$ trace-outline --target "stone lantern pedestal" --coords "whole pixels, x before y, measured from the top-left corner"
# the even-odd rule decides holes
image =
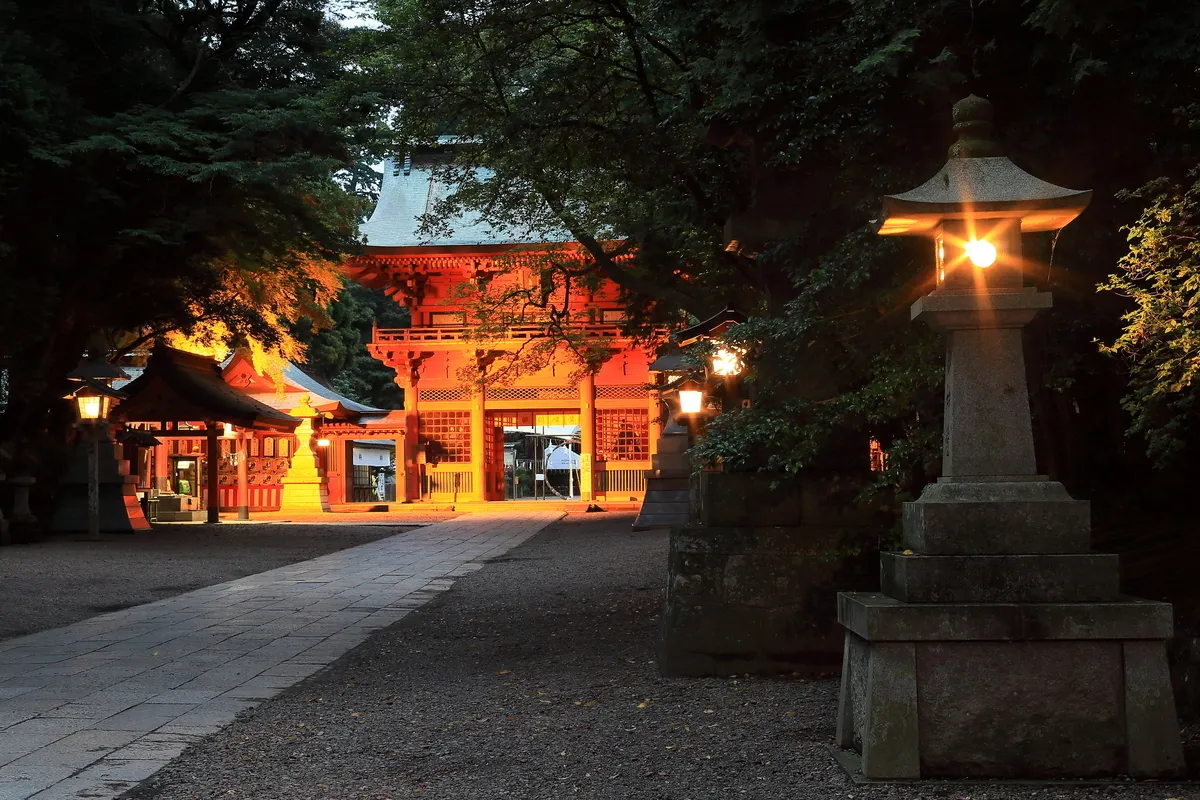
[[[323,472],[319,467],[311,445],[313,434],[313,420],[320,414],[309,404],[309,395],[303,394],[299,403],[289,414],[302,420],[296,431],[297,445],[292,455],[288,471],[282,481],[283,486],[280,509],[280,513],[321,513],[329,511],[327,486]]]
[[[839,595],[838,616],[846,631],[837,737],[838,746],[861,754],[860,769],[866,778],[895,779],[948,776],[1063,778],[1128,774],[1145,778],[1178,774],[1184,765],[1164,647],[1172,628],[1171,605],[1121,597],[1117,556],[1090,552],[1089,503],[1071,499],[1063,486],[1036,474],[1020,328],[1051,301],[1046,293],[1012,292],[967,295],[936,292],[915,303],[912,315],[948,333],[944,469],[951,474],[926,488],[918,500],[904,505],[902,551],[881,555],[881,593]]]
[[[947,334],[943,476],[903,509],[903,551],[881,554],[881,593],[838,595],[838,619],[846,629],[836,743],[867,779],[950,777],[1003,778],[1166,777],[1181,774],[1184,764],[1164,645],[1172,630],[1171,605],[1121,596],[1117,556],[1090,552],[1089,503],[1073,500],[1062,485],[1036,473],[1021,329],[1051,304],[1051,295],[1020,286],[1019,237],[1008,237],[1010,271],[985,273],[960,264],[955,277],[939,252],[938,289],[914,303],[911,316]],[[963,211],[1025,228],[1052,214],[1060,228],[1086,205],[1068,192],[1023,174],[1005,158],[972,156],[982,142],[964,136],[946,169],[922,188],[893,198],[890,210],[907,227]],[[955,107],[958,129],[979,132],[991,111],[974,97]],[[975,173],[968,185],[957,185],[949,178]],[[1028,191],[1013,191],[1025,178]]]

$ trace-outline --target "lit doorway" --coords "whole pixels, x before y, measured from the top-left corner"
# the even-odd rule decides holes
[[[397,490],[396,449],[394,440],[370,440],[354,440],[351,445],[352,454],[352,473],[351,502],[366,503],[389,503],[396,502]]]
[[[503,450],[502,459],[493,457],[490,461],[503,480],[503,498],[509,500],[572,500],[581,497],[581,470],[579,414],[575,411],[522,411],[497,414]]]

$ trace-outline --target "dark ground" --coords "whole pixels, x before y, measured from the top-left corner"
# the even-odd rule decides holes
[[[453,798],[457,800],[582,797],[711,800],[718,798],[897,800],[932,797],[977,800],[1009,798],[1123,798],[1130,800],[1200,799],[1200,786],[1120,785],[1096,788],[939,785],[864,787],[851,785],[831,759],[837,679],[664,679],[657,674],[654,656],[667,541],[665,531],[630,533],[627,515],[572,515],[484,569],[458,581],[450,592],[373,638],[325,670],[256,709],[192,749],[126,797],[130,800],[184,800],[218,798]]]
[[[224,522],[219,525],[160,525],[150,532],[131,534],[103,534],[100,541],[89,541],[78,535],[47,536],[43,541],[0,548],[0,639],[67,625],[102,613],[151,602],[192,590],[254,574],[390,536],[411,528],[400,525],[317,526],[313,525],[241,524]]]

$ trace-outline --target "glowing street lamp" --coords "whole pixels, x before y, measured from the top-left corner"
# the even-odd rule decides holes
[[[99,538],[99,442],[106,433],[109,413],[114,399],[124,399],[127,395],[112,388],[112,381],[129,377],[120,367],[108,362],[104,357],[104,347],[98,342],[89,347],[90,354],[67,377],[76,387],[66,396],[74,401],[78,413],[80,428],[88,440],[87,497],[87,531],[89,538]]]
[[[689,379],[678,385],[678,392],[680,408],[680,414],[694,415],[699,414],[703,411],[704,399],[703,387],[695,380]]]
[[[740,375],[744,369],[744,361],[745,349],[730,345],[723,345],[714,352],[712,358],[712,370],[713,374],[724,377],[730,377]]]

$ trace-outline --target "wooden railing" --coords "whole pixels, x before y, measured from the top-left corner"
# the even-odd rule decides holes
[[[424,479],[426,484],[423,488],[423,494],[427,494],[433,499],[443,500],[456,498],[466,500],[473,491],[473,473],[469,471],[430,471],[425,473]]]
[[[621,496],[644,495],[646,490],[645,471],[650,466],[648,462],[609,462],[597,465],[595,475],[596,491],[600,494],[612,494],[617,499],[622,499]]]
[[[460,341],[467,340],[476,334],[477,328],[469,326],[440,326],[417,328],[380,328],[375,331],[374,344],[421,342]],[[582,323],[571,326],[572,332],[591,338],[620,338],[622,334],[619,325],[598,323],[594,324]],[[521,341],[546,337],[546,326],[536,325],[511,326],[501,335],[492,338],[499,341]]]

